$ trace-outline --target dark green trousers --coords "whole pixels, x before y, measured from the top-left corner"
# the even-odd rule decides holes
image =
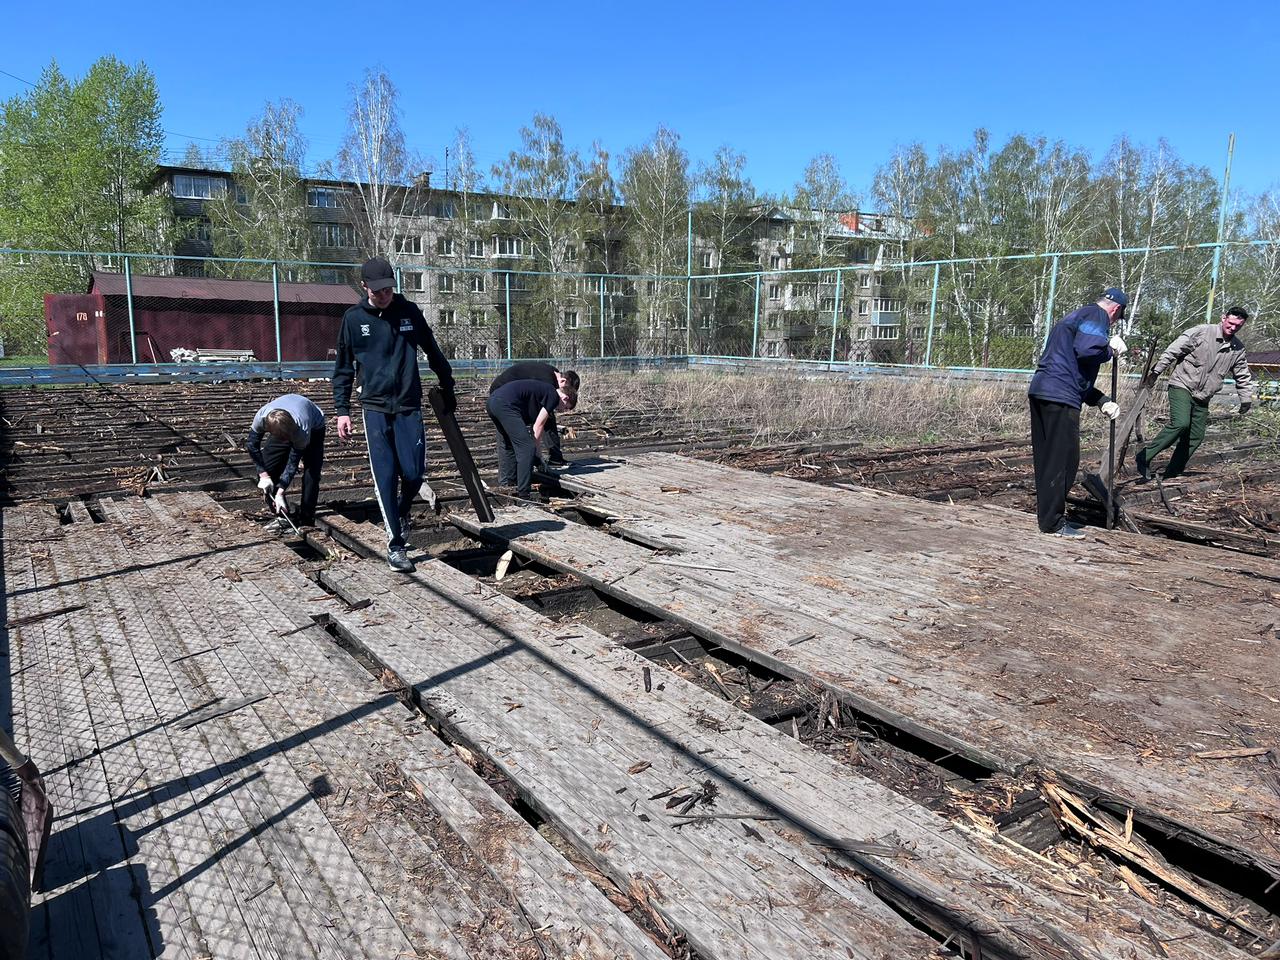
[[[1171,446],[1175,447],[1163,474],[1165,480],[1181,475],[1205,436],[1209,406],[1207,401],[1198,401],[1185,389],[1178,387],[1170,387],[1168,392],[1169,406],[1169,424],[1145,449],[1145,457],[1148,464],[1160,453]]]

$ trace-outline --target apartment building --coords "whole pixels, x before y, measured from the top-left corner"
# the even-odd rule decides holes
[[[419,304],[449,355],[465,360],[505,357],[510,336],[513,356],[594,355],[600,353],[648,355],[683,351],[744,354],[754,348],[760,356],[825,359],[831,351],[833,322],[838,359],[908,360],[915,332],[900,277],[879,268],[884,246],[899,237],[904,225],[853,211],[822,220],[812,211],[776,206],[752,209],[745,254],[736,250],[731,265],[738,273],[760,272],[759,276],[720,278],[727,254],[706,237],[692,237],[692,278],[639,279],[601,274],[626,274],[625,235],[603,237],[588,230],[572,239],[558,239],[550,255],[519,219],[520,201],[502,194],[433,189],[425,177],[398,202],[399,212],[389,257],[398,267],[401,292]],[[238,188],[229,172],[180,166],[161,167],[153,187],[172,197],[175,228],[172,250],[175,273],[203,274],[215,248],[206,209],[208,202]],[[305,183],[305,219],[312,260],[328,265],[362,260],[359,230],[360,195],[352,183],[310,178]],[[296,265],[281,265],[281,277],[332,283],[355,282],[352,269],[325,265],[302,272]]]

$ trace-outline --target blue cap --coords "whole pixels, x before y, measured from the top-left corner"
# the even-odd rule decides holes
[[[1103,293],[1103,298],[1110,300],[1116,303],[1120,306],[1122,315],[1128,303],[1128,298],[1124,292],[1118,288],[1109,288]]]

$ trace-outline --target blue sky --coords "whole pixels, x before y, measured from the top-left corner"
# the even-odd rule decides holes
[[[458,127],[469,128],[478,160],[487,165],[505,156],[535,111],[558,118],[571,145],[584,149],[597,139],[617,157],[664,124],[676,131],[694,160],[709,158],[718,145],[730,144],[747,155],[748,172],[761,190],[783,191],[796,182],[810,156],[833,152],[852,186],[865,192],[877,167],[899,143],[964,145],[976,127],[986,126],[998,143],[1015,131],[1061,139],[1099,155],[1121,133],[1148,144],[1164,136],[1181,156],[1221,174],[1229,131],[1238,135],[1232,186],[1252,192],[1280,183],[1280,110],[1276,105],[1275,63],[1280,62],[1280,3],[1012,3],[902,3],[609,2],[334,3],[123,4],[59,0],[57,25],[43,4],[9,4],[0,38],[0,70],[34,81],[51,58],[77,76],[102,54],[146,63],[157,76],[171,148],[180,153],[189,135],[211,141],[238,134],[266,100],[289,97],[301,104],[313,163],[332,157],[343,134],[349,86],[371,65],[385,68],[401,91],[405,127],[412,147],[443,165],[443,152]],[[22,83],[0,73],[0,98],[23,90]]]

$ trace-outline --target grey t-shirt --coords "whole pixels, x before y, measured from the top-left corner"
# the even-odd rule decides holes
[[[255,415],[251,430],[260,435],[265,432],[264,420],[272,410],[282,409],[290,414],[297,426],[291,439],[294,450],[303,450],[308,446],[313,429],[325,426],[325,418],[319,407],[306,397],[295,394],[288,394],[279,397],[262,406]]]

